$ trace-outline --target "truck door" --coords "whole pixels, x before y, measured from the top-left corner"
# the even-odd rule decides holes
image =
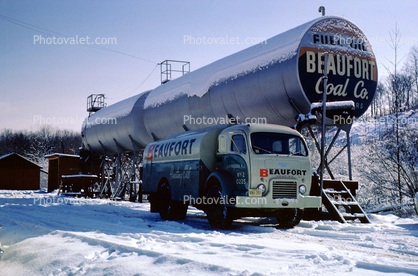
[[[230,141],[229,150],[230,154],[226,158],[226,166],[231,175],[234,179],[237,190],[246,191],[249,189],[250,169],[249,155],[247,139],[246,135],[242,132],[238,133],[230,133]]]

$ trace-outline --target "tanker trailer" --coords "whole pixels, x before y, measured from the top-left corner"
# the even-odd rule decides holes
[[[131,152],[137,146],[143,148],[150,143],[164,138],[168,135],[211,126],[223,118],[233,118],[239,123],[246,123],[253,118],[263,118],[266,123],[290,126],[294,125],[299,114],[310,113],[311,103],[319,102],[322,98],[321,83],[324,65],[323,56],[326,51],[329,55],[327,69],[328,76],[327,101],[353,101],[355,105],[354,116],[359,117],[365,112],[373,99],[377,82],[377,69],[374,54],[366,37],[356,25],[344,18],[333,16],[323,16],[269,39],[264,43],[256,45],[224,58],[162,85],[154,89],[132,97],[102,109],[87,118],[82,127],[83,144],[86,149],[99,153],[118,153],[118,147]],[[191,118],[199,119],[212,118],[204,123],[199,124]]]

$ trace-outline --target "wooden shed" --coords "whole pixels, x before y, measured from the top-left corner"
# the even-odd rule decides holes
[[[42,167],[26,158],[16,153],[11,153],[0,157],[0,189],[17,190],[36,190],[40,189],[40,172]]]
[[[80,170],[79,167],[80,161],[80,156],[78,155],[63,154],[59,153],[47,155],[44,157],[48,159],[48,192],[58,189],[62,179],[62,175],[70,175],[79,174]]]

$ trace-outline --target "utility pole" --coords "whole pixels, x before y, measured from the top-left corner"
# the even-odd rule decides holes
[[[322,78],[323,80],[323,86],[322,107],[322,119],[321,150],[321,161],[320,182],[320,196],[322,197],[323,182],[325,165],[325,140],[326,126],[325,122],[326,114],[326,102],[327,94],[326,96],[327,86],[327,79],[328,81],[327,73],[328,53],[324,53],[324,74]]]

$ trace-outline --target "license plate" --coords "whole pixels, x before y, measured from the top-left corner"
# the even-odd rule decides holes
[[[249,196],[258,196],[258,197],[262,196],[262,191],[259,189],[249,189]]]

